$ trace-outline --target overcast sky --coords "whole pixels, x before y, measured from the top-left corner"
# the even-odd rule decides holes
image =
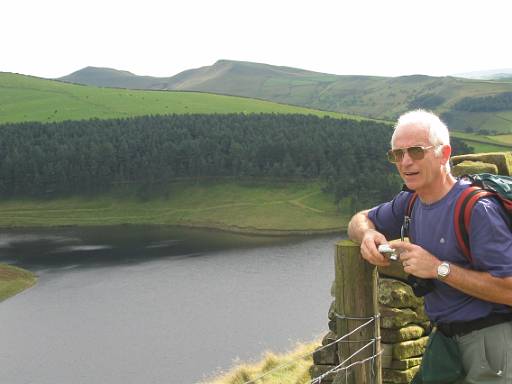
[[[0,7],[0,71],[20,73],[44,77],[60,77],[87,66],[107,67],[129,71],[139,75],[172,76],[184,70],[213,64],[218,59],[240,60],[295,67],[327,73],[393,76],[413,74],[442,75],[501,68],[512,68],[512,0],[332,0],[165,0],[123,1],[101,0],[5,0]]]

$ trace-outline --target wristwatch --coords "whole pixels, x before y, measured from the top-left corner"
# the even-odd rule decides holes
[[[437,279],[442,280],[443,280],[449,275],[451,270],[450,268],[450,264],[448,262],[444,262],[440,264],[437,269]]]

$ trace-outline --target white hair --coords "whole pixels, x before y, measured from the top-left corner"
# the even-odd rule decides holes
[[[437,157],[441,156],[443,145],[450,145],[450,138],[448,128],[437,115],[429,111],[419,109],[404,113],[399,118],[394,128],[394,131],[391,140],[391,145],[392,149],[395,137],[399,128],[409,126],[419,126],[427,129],[429,141],[431,145],[436,146],[435,153]],[[450,172],[450,166],[448,161],[445,166],[445,171]]]

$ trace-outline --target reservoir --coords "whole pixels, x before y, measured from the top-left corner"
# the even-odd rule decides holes
[[[293,348],[296,342],[311,342],[327,333],[327,313],[331,302],[330,287],[334,277],[334,245],[342,236],[331,235],[318,237],[272,237],[229,234],[220,232],[144,226],[118,226],[98,228],[26,229],[0,232],[0,262],[18,265],[36,273],[40,279],[33,288],[0,303],[0,382],[12,384],[91,384],[98,383],[121,384],[157,383],[190,384],[203,381],[241,361],[258,361],[265,350],[284,352]]]

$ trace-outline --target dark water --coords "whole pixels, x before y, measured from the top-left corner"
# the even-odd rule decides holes
[[[124,226],[108,228],[9,231],[0,234],[0,262],[10,262],[37,272],[40,280],[35,287],[0,304],[0,383],[18,384],[101,383],[123,384],[138,383],[196,383],[230,367],[236,360],[257,360],[265,350],[286,351],[298,341],[310,341],[326,333],[328,308],[331,300],[329,291],[334,275],[333,259],[334,245],[340,236],[309,238],[283,238],[240,236],[217,232],[182,230],[159,227]]]

